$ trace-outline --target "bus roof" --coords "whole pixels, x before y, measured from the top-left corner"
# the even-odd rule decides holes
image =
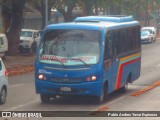
[[[78,22],[82,22],[87,21],[85,22],[90,21],[99,21],[114,22],[119,23],[123,22],[127,22],[134,21],[134,20],[132,16],[88,16],[84,17],[78,17],[73,21]]]
[[[78,29],[82,28],[87,29],[91,29],[98,30],[100,28],[116,28],[132,26],[139,25],[139,22],[134,20],[132,16],[87,16],[85,17],[77,17],[74,21],[69,23],[65,23],[53,24],[48,26],[50,30],[51,29],[53,28],[66,29],[73,29],[71,28],[76,29],[76,28]]]

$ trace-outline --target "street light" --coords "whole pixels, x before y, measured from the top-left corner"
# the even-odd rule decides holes
[[[48,23],[48,0],[45,0],[45,24],[47,27]]]

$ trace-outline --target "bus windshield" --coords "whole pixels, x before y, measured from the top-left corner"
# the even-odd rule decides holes
[[[90,30],[75,30],[58,29],[54,30],[51,30],[46,33],[44,37],[43,41],[41,45],[39,56],[39,62],[50,64],[60,65],[65,66],[84,65],[86,65],[97,64],[99,61],[100,53],[101,33],[100,31]]]

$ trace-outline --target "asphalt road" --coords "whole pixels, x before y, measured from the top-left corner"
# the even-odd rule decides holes
[[[143,44],[142,47],[142,58],[141,77],[136,81],[128,86],[128,92],[126,93],[113,93],[110,97],[108,101],[101,105],[94,105],[91,98],[87,97],[83,97],[75,98],[74,97],[70,98],[58,98],[51,103],[49,104],[42,104],[39,97],[40,96],[35,93],[34,78],[34,73],[29,73],[24,75],[12,77],[9,78],[9,87],[7,99],[6,104],[0,106],[0,111],[86,111],[86,114],[90,114],[89,110],[90,111],[96,111],[100,108],[106,108],[102,111],[160,111],[160,95],[159,93],[160,87],[157,87],[145,93],[138,96],[130,96],[134,93],[142,89],[147,87],[155,82],[160,80],[160,40],[157,40],[156,43],[148,44]],[[44,118],[39,118],[35,119],[31,118],[33,119],[26,119],[29,120],[45,120]],[[132,118],[118,118],[118,120],[128,120]],[[17,118],[11,118],[14,120],[20,120]],[[152,118],[146,118],[143,120],[149,120]],[[98,118],[98,120],[105,119],[101,117],[102,118]],[[140,118],[136,118],[136,120],[143,119],[139,117]],[[46,120],[51,120],[53,118],[49,118]],[[84,119],[83,117],[81,118],[80,117],[77,119]],[[154,120],[159,119],[160,119],[160,118],[154,118]],[[73,118],[69,118],[70,120],[75,119]],[[58,118],[56,119],[60,119],[62,118]],[[68,118],[64,118],[62,119],[66,119]],[[115,118],[111,118],[109,119],[113,119]],[[6,120],[10,120],[12,119],[8,119]],[[95,119],[97,118],[92,118]]]

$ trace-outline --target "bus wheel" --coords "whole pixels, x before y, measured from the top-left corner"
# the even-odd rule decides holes
[[[108,86],[106,85],[104,85],[103,90],[101,96],[96,96],[95,100],[96,104],[100,104],[104,102],[108,97]]]
[[[128,88],[128,85],[124,85],[126,86],[121,87],[119,90],[120,93],[126,93]]]
[[[128,89],[128,83],[131,83],[131,73],[130,73],[127,78],[127,81],[125,85],[119,89],[119,92],[122,93],[126,93]]]
[[[44,103],[49,103],[50,101],[50,95],[42,94],[40,94],[41,102]]]

